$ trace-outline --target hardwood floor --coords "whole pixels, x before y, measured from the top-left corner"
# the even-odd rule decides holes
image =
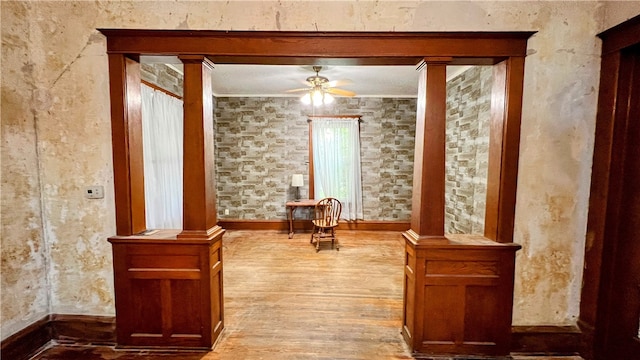
[[[297,234],[290,240],[287,234],[274,231],[228,231],[223,238],[225,314],[225,330],[212,352],[183,352],[126,350],[105,346],[93,346],[73,344],[55,344],[33,358],[39,360],[90,360],[103,359],[136,360],[161,359],[169,360],[294,359],[413,359],[400,334],[402,311],[402,280],[404,240],[398,232],[341,231],[337,233],[341,246],[339,251],[331,250],[329,242],[322,244],[319,253],[309,242],[310,233]],[[546,359],[581,359],[578,357],[547,357]],[[517,357],[518,359],[537,359],[530,357]]]
[[[105,359],[117,356],[118,360],[163,358],[216,360],[221,359],[412,359],[401,337],[403,249],[404,241],[399,232],[373,232],[339,231],[340,251],[331,250],[330,242],[323,242],[318,254],[309,242],[310,233],[299,233],[289,240],[287,234],[274,231],[228,231],[223,238],[225,314],[225,330],[214,350],[208,353],[190,353],[170,354],[114,350],[108,347],[89,347],[81,348],[59,345],[46,351],[33,359]]]

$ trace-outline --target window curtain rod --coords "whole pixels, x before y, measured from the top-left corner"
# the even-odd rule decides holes
[[[183,101],[183,99],[181,96],[161,87],[154,84],[145,80],[141,80],[141,83],[152,88],[152,89],[165,93],[165,94]]]

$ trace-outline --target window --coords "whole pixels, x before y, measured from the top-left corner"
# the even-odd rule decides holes
[[[311,123],[314,188],[314,199],[321,199],[325,197],[335,197],[343,204],[342,218],[348,220],[363,219],[362,200],[362,189],[360,155],[360,142],[359,117],[348,117],[330,118],[325,117],[321,118],[314,118]]]
[[[146,224],[148,229],[182,229],[183,209],[183,101],[143,84],[141,88],[144,170],[145,208]]]

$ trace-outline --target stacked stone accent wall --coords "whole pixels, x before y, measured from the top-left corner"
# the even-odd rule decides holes
[[[300,103],[299,98],[269,98],[263,97],[241,98],[217,97],[216,101],[215,122],[216,142],[215,146],[218,213],[218,218],[274,220],[286,218],[285,202],[294,198],[294,190],[290,185],[291,175],[295,173],[304,174],[304,187],[300,188],[302,198],[308,198],[308,116],[313,112],[311,108]],[[315,111],[324,115],[357,114],[362,115],[361,130],[361,149],[364,216],[366,220],[390,220],[409,221],[411,214],[411,203],[416,103],[414,99],[351,98],[337,98],[335,104]]]
[[[146,64],[148,63],[141,63],[141,79],[151,83],[172,93],[181,97],[183,96],[183,75],[172,68],[164,64],[156,63]]]
[[[478,66],[470,69],[447,82],[446,178],[445,203],[445,233],[483,234],[486,199],[490,112],[492,77],[492,67]]]

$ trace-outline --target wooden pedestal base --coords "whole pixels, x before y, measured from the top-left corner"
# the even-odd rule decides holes
[[[403,234],[406,240],[403,326],[402,333],[415,355],[470,355],[503,356],[509,354],[510,348],[515,252],[521,247],[516,244],[501,244],[479,236],[469,235],[447,235],[445,241],[421,242],[415,239],[411,231]]]
[[[207,239],[176,239],[178,231],[164,230],[149,236],[139,235],[108,238],[113,246],[114,275],[115,285],[117,346],[202,348],[207,349],[212,347],[223,328],[223,292],[221,240],[224,230],[217,226]]]

